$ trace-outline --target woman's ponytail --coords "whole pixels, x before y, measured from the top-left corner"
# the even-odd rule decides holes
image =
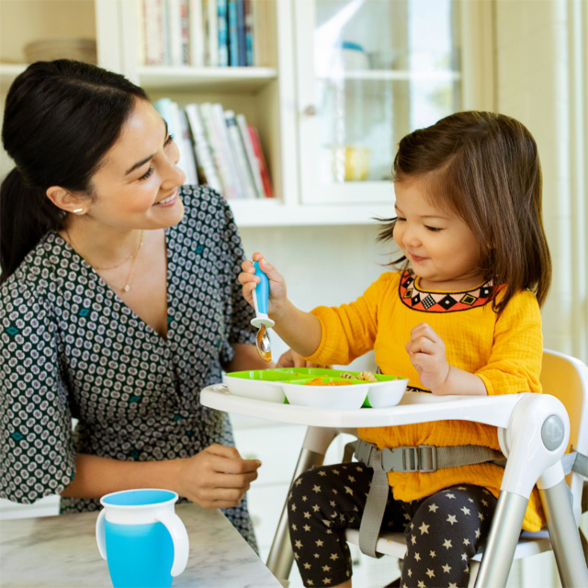
[[[59,230],[64,216],[63,212],[52,203],[41,190],[29,186],[18,169],[14,168],[6,177],[0,186],[0,265],[2,272],[0,276],[0,284],[6,280],[16,269],[27,254],[49,230]]]

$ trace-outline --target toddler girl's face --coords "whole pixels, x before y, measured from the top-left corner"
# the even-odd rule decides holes
[[[480,256],[480,249],[473,233],[464,221],[454,213],[431,203],[432,199],[428,195],[430,180],[425,177],[395,183],[396,202],[395,207],[397,218],[394,230],[394,239],[410,262],[415,274],[421,278],[420,283],[422,288],[430,290],[457,291],[469,289],[479,285],[483,282],[484,277],[479,268]]]

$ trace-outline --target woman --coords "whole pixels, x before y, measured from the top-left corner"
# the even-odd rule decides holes
[[[16,164],[0,187],[0,437],[0,497],[27,504],[49,494],[61,493],[61,513],[98,509],[98,498],[109,492],[136,487],[162,487],[208,508],[221,508],[245,538],[255,545],[244,496],[261,462],[241,458],[234,445],[227,415],[200,406],[199,390],[221,380],[221,368],[228,371],[268,367],[257,355],[251,310],[241,296],[237,277],[243,253],[231,211],[221,196],[206,187],[182,187],[186,175],[177,167],[179,152],[163,120],[150,104],[144,91],[119,75],[83,63],[61,60],[33,64],[15,80],[7,96],[2,135],[4,147]],[[79,419],[73,432],[71,418]]]

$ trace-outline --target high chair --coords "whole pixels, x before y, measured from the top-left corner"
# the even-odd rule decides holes
[[[468,420],[497,426],[500,446],[507,459],[503,480],[489,536],[483,553],[475,556],[471,563],[471,585],[493,587],[505,586],[513,560],[553,549],[563,586],[588,586],[588,573],[578,530],[583,480],[579,474],[573,472],[566,483],[562,461],[563,454],[572,446],[580,453],[588,454],[588,367],[578,360],[557,352],[544,351],[541,378],[544,394],[525,393],[490,397],[438,396],[406,392],[398,406],[383,409],[335,410],[277,404],[233,396],[223,386],[210,386],[201,392],[201,404],[220,410],[309,426],[293,478],[312,467],[322,464],[327,447],[340,432],[352,433],[357,427],[388,426],[453,419]],[[288,533],[286,506],[284,507],[267,563],[268,567],[278,579],[287,579],[294,561]],[[521,534],[522,523],[530,494],[536,483],[539,489],[550,533]],[[406,551],[403,533],[380,535],[375,551],[402,559]],[[358,543],[358,531],[347,530],[347,540]]]

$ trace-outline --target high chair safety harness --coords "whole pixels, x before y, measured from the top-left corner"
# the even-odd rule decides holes
[[[344,461],[349,461],[354,453],[358,461],[373,469],[373,476],[359,530],[359,547],[362,552],[373,557],[382,557],[375,550],[389,492],[387,473],[391,471],[406,473],[420,472],[429,473],[442,469],[490,462],[504,468],[507,460],[502,453],[487,447],[471,445],[440,447],[431,445],[407,446],[380,449],[374,444],[360,439],[345,446]],[[566,474],[573,470],[588,478],[588,457],[576,452],[565,455],[562,462]]]

